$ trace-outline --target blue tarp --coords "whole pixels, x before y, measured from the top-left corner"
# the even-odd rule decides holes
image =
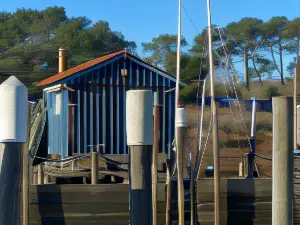
[[[260,107],[260,111],[272,112],[272,100],[256,100],[258,99],[254,100],[259,104]],[[238,101],[238,99],[234,98],[226,98],[216,97],[215,99],[218,104],[219,102],[220,107],[229,107],[229,103]],[[240,102],[246,104],[246,111],[251,111],[252,109],[252,104],[253,100],[249,99],[250,100],[239,99]],[[211,97],[206,97],[205,100],[205,105],[211,106]],[[202,105],[202,99],[199,99],[199,105]]]

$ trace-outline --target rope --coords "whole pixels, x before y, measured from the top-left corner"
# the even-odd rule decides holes
[[[204,148],[202,152],[202,153],[199,165],[199,169],[197,175],[194,179],[198,179],[200,172],[202,163],[205,153],[208,142],[208,141],[210,134],[212,126],[212,123],[213,115],[211,114],[210,122],[207,136],[205,143]]]
[[[237,139],[239,149],[241,148],[240,145],[239,137],[239,133],[237,127],[235,117],[235,113],[234,115],[233,108],[230,100],[229,102],[229,106],[231,110],[231,114],[234,126],[234,127],[236,130],[236,141]],[[225,82],[224,77],[222,74],[221,77],[223,84],[224,85],[227,98],[229,98],[229,95],[226,83]]]
[[[260,155],[256,154],[254,154],[256,157],[267,160],[272,161],[272,158],[270,157]]]
[[[250,142],[250,138],[247,131],[247,128],[243,115],[240,102],[238,96],[236,89],[235,80],[234,82],[233,74],[231,77],[234,91],[238,104],[239,107],[241,120],[244,126],[244,129],[247,136],[247,138],[249,145],[251,152],[252,150],[251,144]],[[230,62],[227,52],[228,51],[225,43],[224,45],[222,45],[225,56],[229,66],[230,66],[234,74],[235,72],[235,71],[232,64]],[[223,36],[222,38],[221,29],[223,34],[225,36],[226,36],[223,29],[218,27],[218,32],[222,43],[223,42],[224,44]]]

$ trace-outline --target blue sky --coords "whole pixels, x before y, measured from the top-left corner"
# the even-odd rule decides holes
[[[157,35],[165,33],[176,34],[177,30],[177,22],[178,10],[177,8],[178,0],[126,0],[116,0],[112,1],[108,0],[35,0],[15,0],[13,5],[10,1],[1,0],[0,6],[0,10],[9,11],[13,12],[18,8],[23,8],[43,9],[47,7],[56,5],[65,7],[68,16],[86,16],[94,22],[100,20],[105,20],[109,22],[112,29],[122,32],[128,40],[135,40],[139,48],[141,42],[147,42]],[[232,21],[236,21],[243,17],[258,17],[264,20],[268,20],[271,16],[286,16],[291,19],[299,15],[300,0],[211,0],[212,8],[212,23],[223,26]],[[182,0],[183,4],[197,28],[200,31],[207,25],[206,0]],[[197,33],[184,11],[182,13],[182,33],[191,45],[193,42],[193,38]]]
[[[177,0],[126,0],[84,0],[15,0],[13,5],[10,1],[1,0],[0,6],[0,10],[9,11],[13,12],[18,8],[23,8],[43,9],[47,7],[56,5],[65,7],[69,17],[76,16],[86,16],[94,22],[101,20],[105,20],[109,22],[112,29],[123,33],[128,40],[132,40],[136,42],[138,46],[138,53],[142,56],[141,42],[150,42],[152,38],[164,33],[177,34],[177,17],[178,15]],[[300,0],[211,0],[212,12],[212,23],[224,27],[228,22],[236,21],[244,17],[256,17],[267,20],[273,16],[285,16],[290,19],[295,17],[300,16]],[[200,31],[207,25],[206,0],[182,0],[184,6],[196,26],[197,30]],[[182,11],[182,33],[191,46],[193,43],[193,39],[197,32],[184,11]]]

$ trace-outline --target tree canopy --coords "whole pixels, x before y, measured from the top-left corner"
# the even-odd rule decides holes
[[[69,53],[68,64],[71,67],[90,60],[110,51],[126,48],[134,52],[137,46],[133,40],[126,40],[123,34],[110,28],[109,22],[100,20],[94,23],[87,17],[68,17],[65,8],[54,6],[43,10],[25,9],[18,9],[13,13],[0,11],[0,79],[4,80],[10,75],[16,75],[29,86],[30,95],[34,96],[40,92],[33,83],[57,72],[57,66],[58,62],[57,53],[58,48],[63,47],[67,48]],[[213,46],[215,57],[215,63],[216,67],[222,67],[229,62],[229,68],[238,71],[236,62],[243,63],[245,84],[249,88],[249,80],[258,78],[262,86],[265,79],[270,79],[274,75],[278,74],[284,86],[286,76],[293,76],[296,64],[294,58],[297,51],[297,39],[299,31],[300,18],[289,19],[283,16],[276,16],[266,21],[256,18],[247,17],[240,20],[231,22],[223,27],[213,26]],[[208,74],[208,54],[207,27],[201,33],[195,36],[193,43],[187,43],[186,39],[182,36],[181,43],[184,50],[181,55],[181,76],[183,80],[194,80],[198,78],[202,79]],[[175,75],[176,69],[176,58],[177,36],[172,34],[161,34],[147,43],[142,43],[145,60]],[[290,62],[286,63],[285,57],[289,57]],[[196,88],[189,88],[190,91]]]
[[[64,7],[49,7],[43,10],[17,9],[14,13],[0,12],[0,74],[1,82],[10,75],[17,75],[23,82],[29,86],[30,95],[33,96],[41,92],[33,85],[33,83],[57,72],[57,65],[58,61],[57,56],[59,47],[67,48],[69,52],[68,63],[69,66],[74,66],[92,59],[107,52],[125,48],[135,51],[136,46],[135,42],[126,40],[123,34],[117,31],[112,31],[107,21],[99,21],[93,24],[87,17],[75,17],[69,18],[66,14]]]

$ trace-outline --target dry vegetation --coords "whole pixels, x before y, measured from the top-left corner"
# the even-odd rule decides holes
[[[238,177],[238,168],[241,157],[250,150],[249,143],[247,138],[250,134],[251,112],[246,112],[241,106],[242,110],[238,108],[219,108],[218,113],[220,149],[221,177]],[[272,152],[272,114],[264,112],[257,112],[257,154],[271,157]],[[186,134],[185,141],[186,153],[192,151],[193,161],[196,156],[197,143],[200,107],[193,105],[187,105],[188,113],[188,120],[190,125]],[[209,165],[213,165],[212,150],[212,140],[210,135],[208,139],[207,145],[201,170],[201,175],[204,175],[204,169]],[[271,161],[257,159],[257,163],[261,177],[270,177],[272,172],[271,165],[272,165]],[[206,107],[204,115],[204,130],[202,142],[205,143],[208,131],[210,120],[210,108]]]

